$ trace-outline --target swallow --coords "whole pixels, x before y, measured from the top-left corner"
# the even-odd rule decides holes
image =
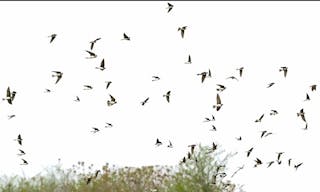
[[[110,98],[111,99],[107,101],[107,105],[110,106],[111,106],[117,103],[116,99],[111,95],[109,93]]]
[[[184,27],[180,27],[179,26],[178,31],[181,31],[181,37],[184,38],[184,34],[187,27],[188,26],[182,26]]]
[[[257,167],[257,166],[262,164],[262,161],[258,158],[256,158],[255,162],[257,163],[253,166],[256,167]]]
[[[162,143],[157,137],[156,144],[154,145],[158,146],[162,145]]]
[[[20,153],[16,155],[21,156],[27,154],[22,150],[20,148],[19,151]]]
[[[282,67],[279,69],[280,72],[283,71],[284,75],[285,78],[287,76],[288,68],[286,67]]]
[[[217,148],[217,146],[213,141],[212,146],[212,151],[215,151]]]
[[[52,77],[57,77],[55,84],[57,84],[60,80],[62,77],[63,73],[59,71],[51,71],[55,74],[52,75]]]
[[[247,153],[247,157],[249,157],[253,149],[253,147],[251,148],[247,151],[246,150]]]
[[[236,140],[241,141],[242,139],[242,137],[240,136],[236,138]]]
[[[184,63],[187,64],[191,64],[192,63],[190,54],[189,53],[188,60],[188,61]]]
[[[280,165],[282,162],[283,161],[277,160],[277,163]]]
[[[291,159],[292,161],[291,157],[289,160],[288,158],[288,166],[292,165],[291,164]]]
[[[17,92],[13,91],[11,93],[10,88],[11,87],[8,87],[6,93],[6,97],[1,100],[7,100],[7,101],[11,106],[12,104],[12,103],[15,97],[16,93]]]
[[[125,40],[130,41],[130,37],[128,36],[124,33],[123,34],[123,39],[121,40]]]
[[[216,111],[219,111],[223,104],[222,105],[221,100],[219,94],[217,94],[216,99],[216,105],[213,105],[213,108],[216,108]]]
[[[168,5],[167,10],[168,8],[168,12],[166,13],[168,13],[172,10],[174,6],[172,4],[168,3],[167,2]]]
[[[267,88],[269,88],[275,84],[276,83],[272,82],[268,84]]]
[[[96,133],[100,131],[101,130],[95,127],[92,127],[93,130],[90,132]]]
[[[8,118],[9,120],[16,116],[17,115],[9,115]]]
[[[191,147],[191,154],[195,153],[194,152],[194,150],[196,146],[195,144],[190,144],[192,145],[188,145],[188,147]]]
[[[279,113],[275,110],[271,110],[270,115],[277,115]]]
[[[76,102],[80,102],[80,99],[77,95],[76,98],[74,101]]]
[[[52,91],[49,89],[45,89],[45,93],[50,93]]]
[[[212,76],[211,71],[212,70],[208,69],[208,73],[206,74],[208,74],[208,78],[211,78]]]
[[[105,122],[107,123],[106,124],[105,128],[112,127],[114,126],[110,123]]]
[[[294,166],[294,167],[296,170],[304,163],[300,163],[295,165]]]
[[[316,86],[315,84],[310,86],[311,90],[312,91],[316,91],[317,84]]]
[[[169,91],[164,95],[163,96],[164,98],[165,96],[167,101],[169,104],[170,100],[171,91]]]
[[[207,72],[204,72],[197,74],[198,76],[201,75],[201,83],[203,83],[207,75]]]
[[[17,143],[22,146],[22,140],[23,140],[20,134],[19,134],[17,138],[17,139],[14,140],[19,142]]]
[[[91,182],[92,178],[93,177],[87,177],[86,185],[87,183],[87,185]]]
[[[239,70],[239,74],[241,78],[242,76],[244,67],[241,67],[236,70]]]
[[[304,122],[306,122],[304,110],[302,108],[299,113],[297,113],[298,118],[300,116]]]
[[[215,126],[214,125],[210,126],[213,128],[211,129],[209,130],[211,131],[216,131],[217,130]]]
[[[267,133],[266,129],[265,131],[262,131],[261,138]]]
[[[97,41],[101,39],[102,38],[98,38],[90,42],[90,50],[92,50],[94,46],[94,45]]]
[[[53,34],[47,37],[51,38],[50,39],[50,43],[52,43],[55,38],[56,38],[57,34]]]
[[[277,159],[279,162],[281,155],[285,152],[278,152],[277,155]]]
[[[184,163],[186,163],[186,158],[184,156],[181,162],[181,164]]]
[[[28,165],[28,162],[24,159],[20,159],[24,162],[21,164],[19,165]]]
[[[106,89],[108,89],[112,82],[110,81],[105,81],[106,85]]]
[[[173,146],[171,142],[172,141],[169,141],[169,145],[166,147],[171,148],[173,148]]]
[[[84,87],[83,91],[84,90],[89,90],[93,89],[93,87],[89,85],[83,85]]]
[[[211,119],[207,117],[206,117],[204,122],[216,121],[215,120],[215,118],[212,114],[212,119]]]
[[[274,162],[275,161],[271,161],[266,164],[268,164],[267,168],[269,168]]]
[[[303,101],[309,101],[310,99],[310,95],[309,97],[308,93],[306,93],[306,99]]]
[[[147,98],[141,102],[142,107],[143,106],[148,102],[149,98],[150,97]]]
[[[231,76],[227,78],[225,79],[231,79],[239,81],[235,76]]]
[[[102,72],[105,68],[105,63],[104,58],[101,62],[99,67],[96,67],[96,69],[100,69]]]
[[[160,77],[156,76],[152,76],[152,81],[156,81],[160,80]]]
[[[264,116],[264,114],[262,114],[259,119],[255,120],[256,124],[258,122],[261,122]]]
[[[221,92],[225,90],[227,88],[223,85],[219,84],[217,84],[218,88],[216,90]]]
[[[86,50],[85,50],[89,55],[90,56],[85,58],[90,59],[92,59],[97,57],[97,55],[93,52]]]

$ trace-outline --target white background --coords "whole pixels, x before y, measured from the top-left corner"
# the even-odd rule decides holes
[[[319,91],[311,92],[309,85],[319,84],[320,29],[319,24],[320,8],[317,2],[174,2],[174,9],[168,14],[165,2],[1,2],[0,11],[0,85],[1,97],[5,97],[7,86],[18,93],[12,106],[5,101],[0,102],[0,174],[20,174],[32,175],[41,171],[48,166],[56,164],[59,157],[66,168],[82,160],[99,168],[107,162],[118,166],[165,165],[176,165],[187,152],[189,144],[198,143],[210,145],[213,141],[228,152],[239,152],[229,161],[229,174],[244,164],[245,168],[231,180],[239,185],[244,184],[244,189],[249,192],[280,191],[315,191],[318,187],[316,170],[320,170],[318,150],[319,142]],[[217,83],[228,87],[220,95],[224,105],[218,113],[212,107],[215,103]],[[99,56],[95,59],[86,59],[90,41],[98,37],[103,38],[94,46],[94,51]],[[197,74],[210,68],[214,76],[202,84]],[[266,168],[266,162],[276,159],[276,152],[285,152],[282,157],[283,163]],[[309,130],[303,131],[304,123],[296,114],[303,107],[305,111]],[[205,117],[211,117],[212,113],[217,119],[213,123],[217,128],[216,132],[209,131],[212,123],[203,123]],[[30,163],[26,166],[20,166],[21,161],[17,154],[19,149],[23,149],[27,154],[24,158]],[[54,69],[65,73],[57,85],[51,76]],[[233,75],[239,78],[237,68],[244,66],[243,77],[237,82],[226,78]],[[292,158],[292,164],[304,163],[297,171],[287,165],[287,158]],[[111,93],[119,102],[109,108],[106,103]],[[176,29],[183,26],[188,26],[183,40]],[[252,169],[256,156],[265,163],[260,167]],[[103,57],[106,62],[106,71],[96,70]],[[271,136],[260,139],[262,129],[274,132]],[[161,96],[170,90],[172,95],[170,104]],[[282,65],[289,68],[287,78],[278,70]],[[22,134],[23,144],[22,148],[14,140],[18,134]],[[270,109],[275,109],[280,113],[276,116],[269,116]],[[57,37],[51,45],[48,36],[57,33]],[[93,85],[93,90],[83,91],[84,84]],[[264,112],[265,116],[261,123],[253,123]],[[254,150],[248,159],[245,151],[254,146]],[[192,65],[184,65],[189,54],[192,58]],[[165,144],[155,148],[156,137]],[[93,134],[90,127],[102,128],[100,132]],[[131,41],[123,41],[123,32],[131,37]],[[160,76],[161,80],[152,83],[152,75]],[[115,126],[110,129],[103,128],[107,121]],[[149,96],[149,102],[141,107],[140,102]],[[104,89],[107,80],[113,82],[108,90]],[[306,92],[310,95],[312,101],[304,102]],[[172,149],[166,147],[170,139],[174,143]],[[267,89],[267,83],[275,82],[274,86]],[[80,96],[81,102],[73,102],[76,96]],[[51,89],[52,93],[44,93],[45,88]],[[10,114],[16,114],[15,118],[8,120]],[[235,140],[242,135],[243,141]]]

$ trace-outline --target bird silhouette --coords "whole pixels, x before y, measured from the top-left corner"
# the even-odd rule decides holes
[[[162,143],[157,137],[156,144],[154,145],[158,146],[162,145]]]
[[[8,118],[9,120],[17,116],[13,114],[14,115],[8,115]]]
[[[99,67],[96,67],[96,69],[98,69],[102,71],[105,69],[105,62],[103,58],[102,60]]]
[[[284,77],[288,76],[287,75],[288,69],[287,67],[282,67],[278,70],[281,72],[283,71]]]
[[[281,155],[285,153],[283,152],[277,152],[277,160],[280,161]]]
[[[310,99],[310,95],[309,97],[308,93],[306,93],[306,99],[303,101],[309,101]]]
[[[227,88],[223,85],[219,84],[217,84],[218,88],[216,90],[221,92],[225,90]]]
[[[15,138],[15,141],[17,141],[19,145],[23,146],[22,145],[22,140],[23,140],[20,134],[19,134],[16,140]]]
[[[59,71],[51,71],[55,74],[52,75],[52,77],[57,77],[55,84],[57,84],[59,82],[63,75],[63,73]]]
[[[269,168],[274,162],[275,161],[271,161],[267,163],[267,168]]]
[[[89,55],[90,56],[85,58],[90,59],[92,59],[97,57],[97,56],[94,52],[86,50],[85,50]]]
[[[242,139],[242,137],[240,136],[236,138],[236,140],[241,141]]]
[[[168,14],[173,8],[175,6],[169,3],[167,3],[168,5],[167,10],[168,8]]]
[[[74,101],[76,102],[80,102],[80,99],[77,95],[76,98]]]
[[[130,41],[130,37],[128,36],[124,33],[123,34],[123,39],[121,40],[125,40]]]
[[[304,163],[300,163],[295,165],[294,166],[294,167],[296,170]]]
[[[16,91],[12,91],[11,93],[10,88],[11,87],[8,87],[6,93],[6,97],[1,100],[7,100],[7,101],[11,106],[12,104],[12,103],[15,97],[16,93]]]
[[[184,34],[187,27],[188,26],[182,26],[184,27],[179,27],[178,30],[179,31],[181,32],[181,37],[184,38]]]
[[[258,122],[261,122],[264,116],[264,114],[262,114],[259,119],[255,120],[256,124]]]
[[[270,115],[277,115],[278,114],[277,110],[271,110]]]
[[[262,130],[261,138],[268,132],[265,130],[263,132]]]
[[[108,89],[112,82],[110,81],[108,81],[104,82],[106,83],[106,89]]]
[[[50,93],[52,91],[49,89],[45,89],[45,93]]]
[[[255,162],[257,163],[253,166],[256,167],[257,167],[257,166],[262,164],[262,161],[258,158],[256,158]]]
[[[244,67],[241,67],[236,70],[239,70],[239,76],[242,77]]]
[[[191,64],[192,63],[190,54],[189,53],[188,60],[188,61],[184,63],[187,64]]]
[[[87,185],[90,184],[90,183],[92,179],[91,175],[90,177],[87,177],[86,183]]]
[[[20,156],[25,155],[26,154],[23,150],[19,149],[19,154],[16,155]]]
[[[316,86],[315,84],[310,86],[311,90],[312,91],[316,91],[317,84]]]
[[[84,89],[82,90],[89,90],[93,89],[93,87],[89,85],[83,85]]]
[[[248,157],[249,157],[254,148],[253,147],[251,148],[247,151],[246,150],[247,156]]]
[[[282,162],[283,161],[277,160],[277,163],[280,165]]]
[[[90,132],[96,133],[100,131],[101,130],[95,127],[92,127],[93,130]]]
[[[173,148],[173,146],[170,140],[169,143],[167,147],[169,148]]]
[[[92,50],[96,42],[102,38],[96,38],[96,39],[90,42],[90,50]]]
[[[147,98],[141,102],[142,107],[143,106],[148,102],[149,98],[150,97]]]
[[[276,83],[272,82],[268,84],[267,88],[269,88],[275,84]]]
[[[240,81],[234,76],[229,76],[231,77],[227,77],[226,79],[230,79]]]
[[[168,103],[170,102],[171,91],[169,91],[164,95],[163,96],[164,98],[165,96]]]
[[[212,131],[216,131],[217,130],[215,126],[213,125],[211,125],[212,129],[209,130]]]
[[[213,108],[216,108],[216,111],[219,111],[223,104],[221,103],[221,99],[219,94],[217,94],[216,99],[216,105],[213,105]]]
[[[106,122],[106,124],[105,128],[113,127],[113,124]]]
[[[22,164],[19,165],[28,165],[28,162],[24,159],[20,159],[22,160]]]
[[[156,81],[160,80],[160,77],[156,76],[152,76],[152,81]]]
[[[51,38],[50,39],[50,43],[52,43],[55,38],[56,38],[57,34],[53,34],[47,37]]]
[[[291,159],[292,161],[291,157],[289,160],[288,158],[288,166],[291,166]]]
[[[298,112],[300,113],[297,113],[298,118],[300,116],[305,123],[306,121],[304,109],[302,109]]]
[[[215,116],[214,118],[213,114],[211,119],[207,117],[206,117],[204,122],[216,121],[215,120]]]
[[[308,123],[306,123],[304,128],[302,129],[307,130],[308,128]]]
[[[217,148],[217,146],[213,141],[212,146],[212,151],[215,151]]]
[[[192,144],[187,146],[191,148],[191,154],[194,154],[194,150],[196,146],[196,144]]]
[[[109,93],[110,98],[111,99],[107,101],[107,105],[110,106],[111,106],[117,103],[116,99],[111,95]]]
[[[94,178],[96,179],[98,176],[98,175],[101,171],[100,170],[96,170]]]

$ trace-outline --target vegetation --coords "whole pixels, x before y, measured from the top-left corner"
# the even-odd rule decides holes
[[[173,167],[169,166],[145,166],[137,168],[131,167],[116,168],[105,165],[101,171],[92,171],[92,165],[88,166],[86,171],[86,166],[84,162],[79,162],[71,168],[66,170],[62,169],[60,163],[47,170],[45,174],[39,174],[31,178],[27,178],[18,176],[10,177],[2,176],[0,179],[0,191],[5,192],[223,192],[230,192],[235,190],[235,185],[230,183],[230,181],[224,181],[226,165],[226,162],[229,157],[228,155],[222,160],[217,159],[221,154],[207,147],[203,147],[199,146],[193,154],[190,153],[185,162],[181,162],[178,166]]]

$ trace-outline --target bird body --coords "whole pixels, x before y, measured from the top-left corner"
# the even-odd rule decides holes
[[[97,56],[94,52],[86,50],[85,50],[89,55],[90,56],[85,58],[90,59],[92,59],[97,57]]]
[[[217,94],[216,99],[216,105],[213,105],[213,108],[216,108],[216,111],[219,111],[223,104],[221,103],[221,99],[219,94]]]
[[[239,76],[242,77],[242,75],[244,67],[241,67],[236,70],[239,70]]]
[[[179,27],[178,30],[179,31],[181,32],[181,37],[184,38],[184,34],[187,27],[188,26],[182,26],[184,27]]]
[[[55,38],[56,38],[57,34],[53,34],[47,37],[51,38],[50,39],[50,43],[52,43]]]
[[[167,10],[168,8],[168,13],[172,10],[174,6],[172,4],[168,3],[167,2],[168,5]]]
[[[286,67],[282,67],[278,70],[281,72],[283,71],[284,75],[285,78],[287,76],[288,68]]]
[[[162,145],[162,142],[157,138],[156,140],[156,144],[154,145],[158,146]]]

